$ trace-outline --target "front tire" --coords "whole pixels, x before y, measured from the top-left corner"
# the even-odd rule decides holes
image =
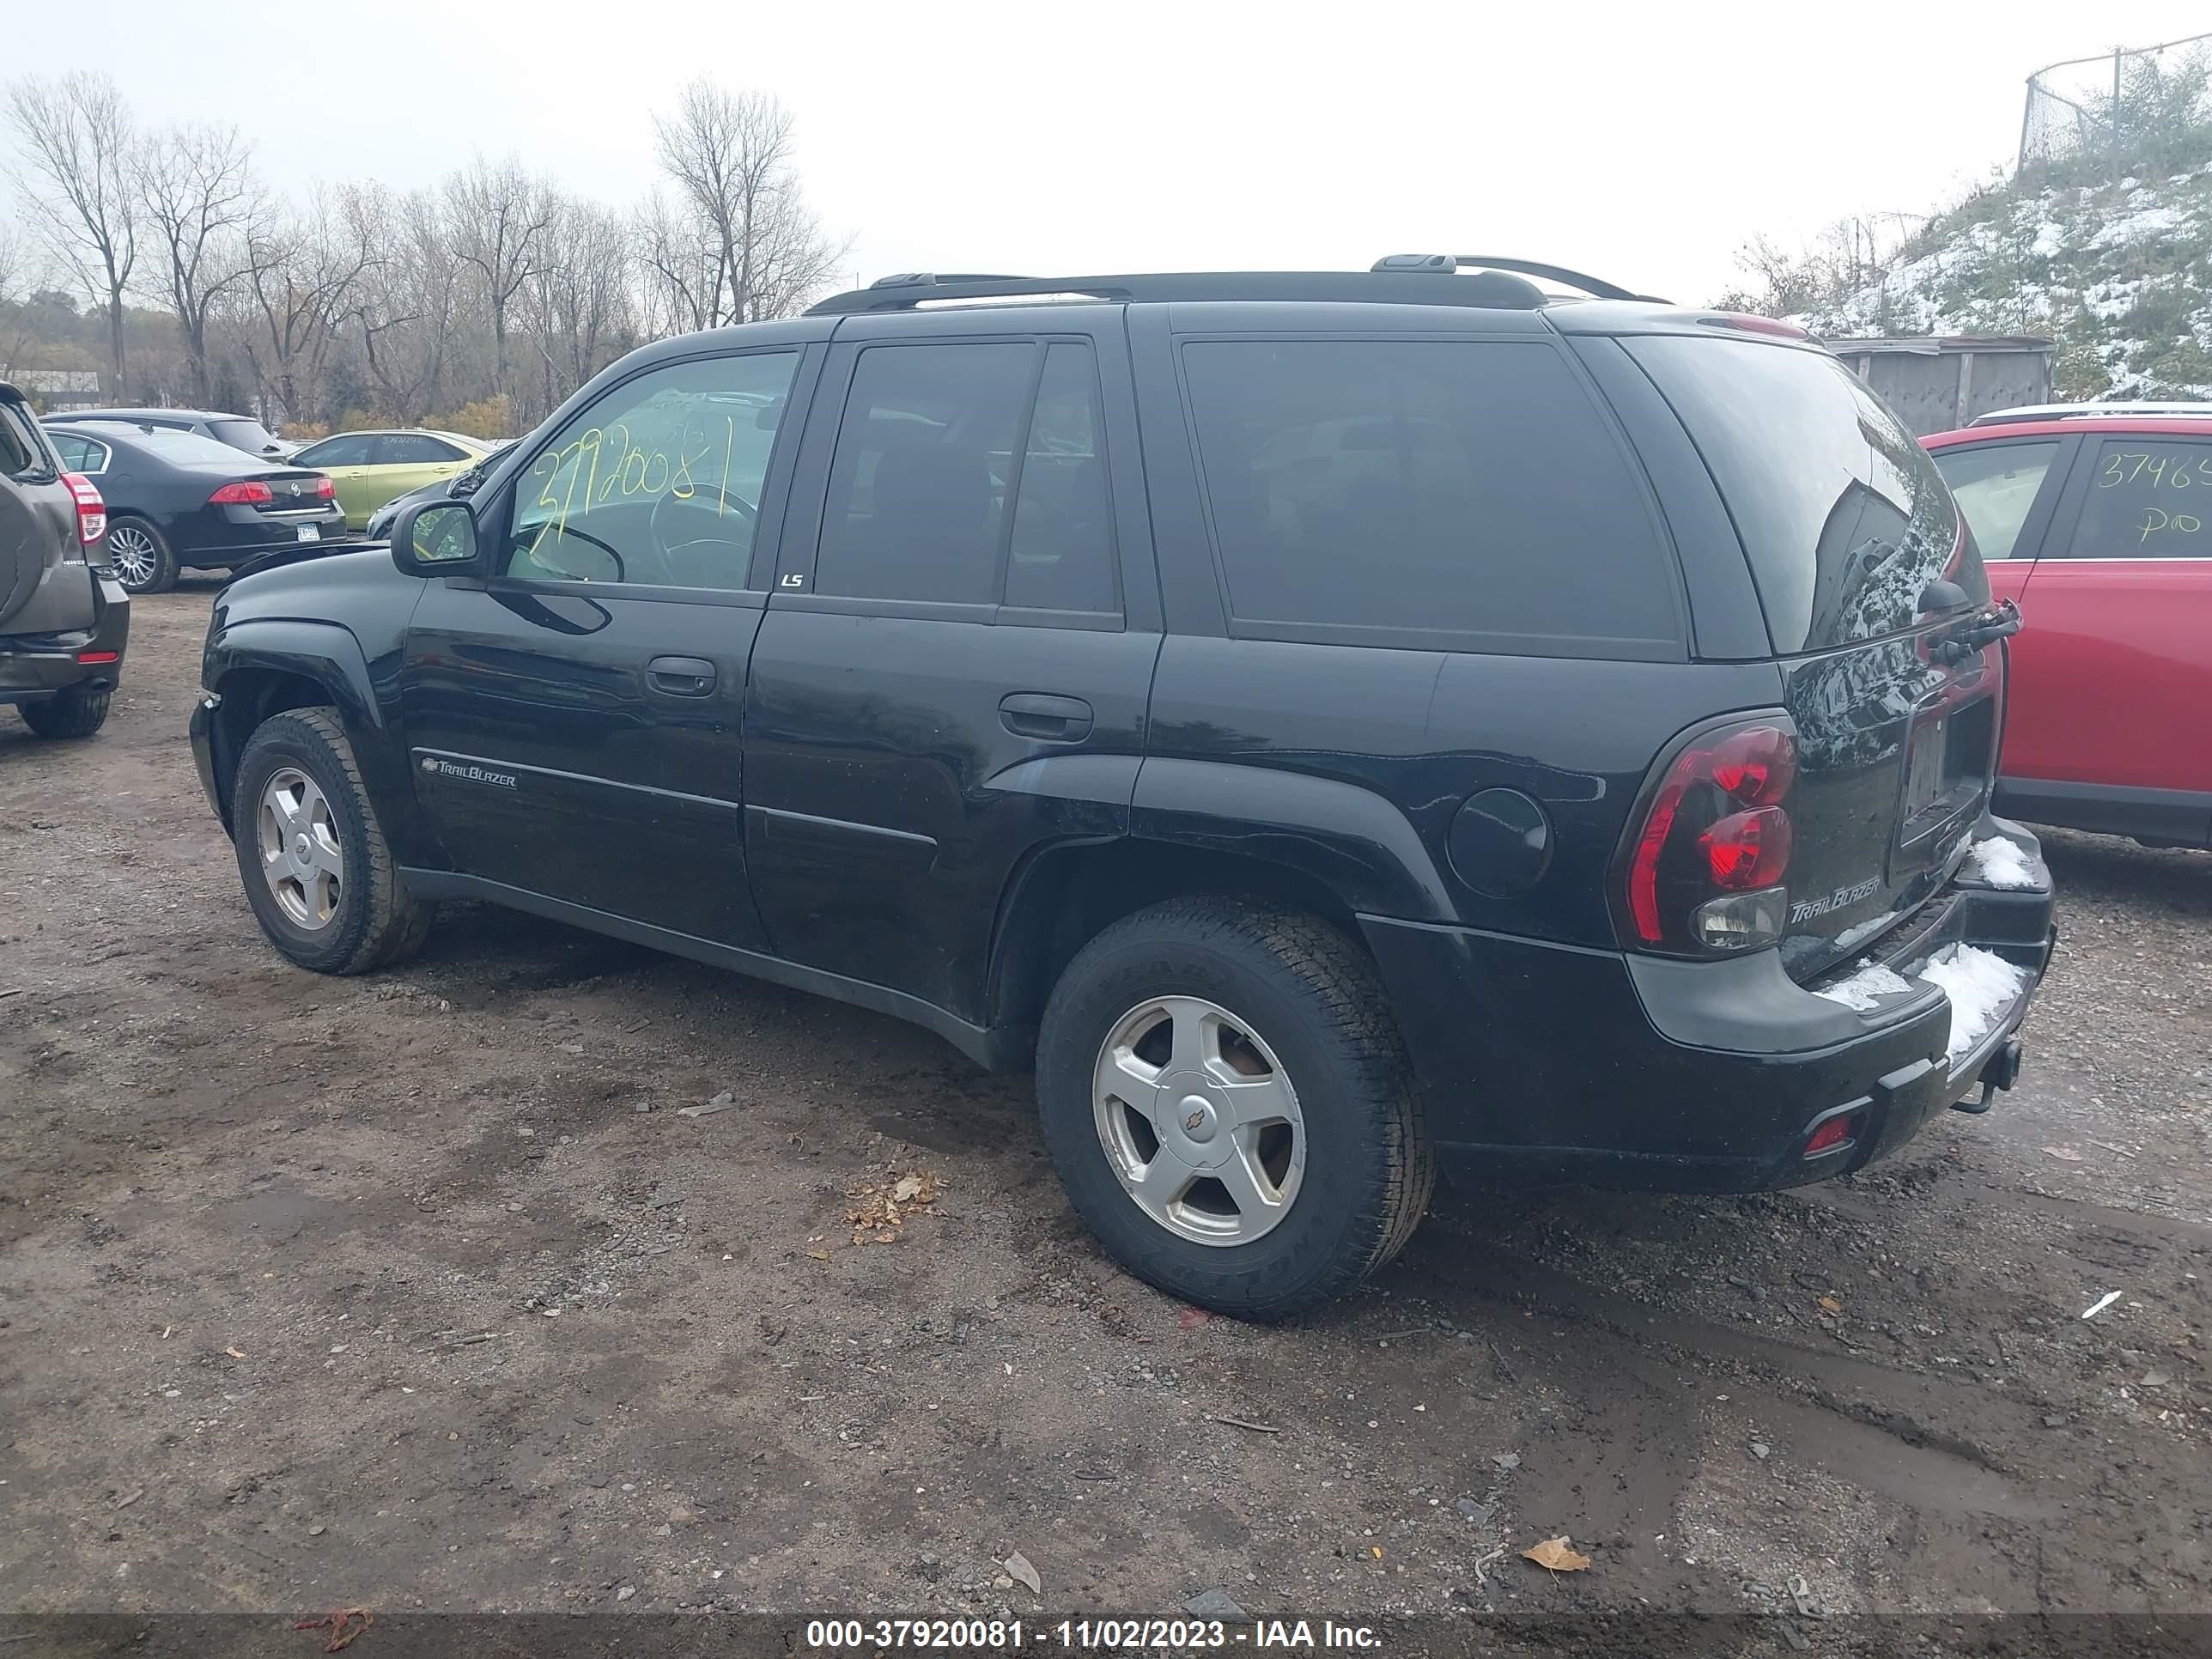
[[[112,693],[108,689],[77,685],[43,700],[21,705],[19,711],[27,726],[37,736],[52,739],[82,739],[99,732],[109,712]]]
[[[316,707],[276,714],[258,727],[242,751],[233,788],[232,823],[238,866],[249,903],[270,941],[293,963],[316,972],[347,975],[362,973],[410,956],[422,946],[435,909],[405,892],[343,726],[332,710]]]
[[[147,520],[125,515],[113,520],[108,528],[106,556],[121,586],[132,595],[165,592],[174,587],[179,567],[175,555],[160,530]]]
[[[1038,1036],[1037,1089],[1044,1140],[1073,1205],[1113,1256],[1132,1273],[1176,1297],[1232,1316],[1274,1321],[1304,1312],[1348,1290],[1399,1252],[1419,1221],[1434,1188],[1434,1164],[1404,1053],[1374,965],[1341,931],[1309,915],[1238,900],[1175,899],[1122,919],[1083,947],[1056,984]]]

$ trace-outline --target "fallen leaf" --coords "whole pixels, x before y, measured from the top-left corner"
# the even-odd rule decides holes
[[[1209,1316],[1206,1311],[1196,1308],[1186,1308],[1178,1317],[1178,1328],[1184,1331],[1189,1331],[1207,1323]]]
[[[242,1360],[246,1359],[249,1357],[244,1352],[234,1346],[227,1346],[224,1352],[226,1355],[234,1358]]]
[[[816,1261],[826,1262],[830,1260],[830,1253],[824,1250],[810,1250],[807,1254],[810,1258]]]
[[[1370,1546],[1370,1553],[1374,1559],[1381,1560],[1383,1556],[1383,1548],[1379,1546]]]
[[[1041,1594],[1041,1579],[1035,1567],[1024,1554],[1018,1551],[1010,1553],[1000,1564],[1008,1575],[1023,1584],[1033,1594]]]
[[[2046,1146],[2040,1149],[2047,1155],[2063,1161],[2076,1163],[2083,1161],[2083,1154],[2070,1147]]]
[[[1568,1535],[1564,1534],[1545,1540],[1522,1553],[1523,1558],[1553,1571],[1576,1571],[1586,1570],[1591,1565],[1590,1558],[1572,1549]]]
[[[900,1178],[893,1186],[891,1195],[894,1200],[902,1204],[913,1201],[921,1194],[923,1185],[922,1176],[910,1174]]]
[[[1840,1315],[1843,1310],[1841,1303],[1832,1296],[1825,1295],[1818,1298],[1818,1305],[1826,1312],[1835,1315]]]

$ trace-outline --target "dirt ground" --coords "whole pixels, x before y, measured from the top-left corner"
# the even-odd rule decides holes
[[[1173,1613],[1210,1589],[1256,1614],[1688,1609],[1814,1623],[1865,1611],[2212,1611],[2212,857],[2052,834],[2064,944],[2034,1016],[2023,1085],[1985,1117],[1948,1115],[1896,1160],[1845,1184],[1748,1200],[1447,1195],[1405,1257],[1362,1295],[1283,1329],[1204,1318],[1120,1275],[1074,1224],[1041,1153],[1024,1079],[986,1076],[918,1029],[532,920],[455,906],[416,963],[354,981],[289,968],[259,938],[194,779],[185,732],[212,582],[137,604],[125,688],[97,739],[47,745],[7,718],[0,743],[0,1596],[6,1611],[769,1609],[784,1613]],[[855,1191],[912,1173],[943,1184],[933,1209],[854,1243]],[[1564,1533],[1593,1565],[1555,1577],[1518,1552]],[[1018,1550],[1043,1585],[1034,1595],[1001,1567]],[[729,1109],[678,1115],[727,1090]]]

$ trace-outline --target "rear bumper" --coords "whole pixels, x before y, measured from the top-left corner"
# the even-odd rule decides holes
[[[1790,981],[1772,951],[1726,962],[1692,963],[1555,945],[1468,930],[1361,918],[1390,992],[1441,1156],[1462,1176],[1492,1185],[1571,1183],[1682,1191],[1753,1191],[1805,1183],[1849,1172],[1897,1149],[1943,1109],[1981,1096],[1983,1077],[2008,1087],[2019,1061],[2016,1035],[2053,950],[2052,897],[2034,837],[2015,825],[1985,818],[1976,836],[2002,834],[2028,850],[2040,886],[2005,891],[1959,880],[1884,944],[1882,957],[1901,971],[1954,943],[1986,949],[2025,971],[2017,994],[1964,1053],[1947,1059],[1953,1006],[1941,987],[1923,981],[1863,1014]],[[1807,1143],[1826,1120],[1849,1118],[1849,1139],[1808,1158]]]
[[[112,688],[119,683],[130,625],[130,596],[112,577],[94,573],[94,625],[88,630],[31,635],[0,635],[0,705],[32,702],[79,685]],[[112,661],[85,661],[85,657],[100,658],[112,653]]]
[[[333,503],[325,508],[266,514],[251,505],[209,506],[198,513],[180,516],[168,534],[179,563],[187,568],[228,567],[299,543],[301,527],[313,528],[321,542],[343,541],[349,538],[343,512]]]

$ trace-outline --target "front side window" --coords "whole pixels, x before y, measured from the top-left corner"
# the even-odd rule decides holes
[[[2066,551],[2067,556],[2105,559],[2212,558],[2212,442],[2136,437],[2104,438],[2095,453],[2081,512]]]
[[[1231,614],[1253,628],[1387,629],[1410,647],[1450,643],[1522,652],[1553,647],[1660,655],[1679,640],[1674,572],[1636,477],[1592,401],[1553,347],[1539,342],[1276,340],[1193,342],[1184,349],[1184,369]]]
[[[512,520],[501,563],[506,574],[520,578],[735,590],[745,586],[771,453],[799,356],[793,350],[687,361],[656,368],[620,384],[570,421],[536,456],[515,485]]]
[[[1936,452],[1935,463],[1954,497],[1984,561],[2033,556],[2035,550],[2019,546],[2020,535],[2058,449],[2057,440],[2024,443],[1963,445]]]

